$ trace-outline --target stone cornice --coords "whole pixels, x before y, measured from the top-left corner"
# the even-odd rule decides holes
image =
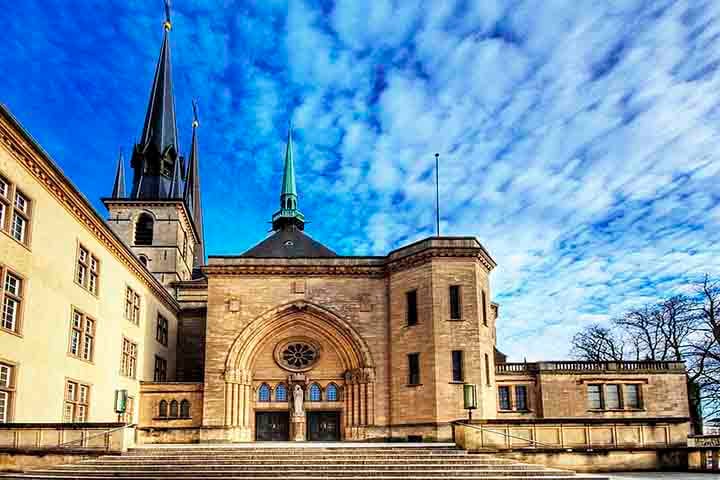
[[[114,233],[88,201],[64,174],[58,166],[12,115],[4,105],[0,105],[0,141],[14,158],[69,212],[119,261],[124,265],[142,282],[146,285],[165,306],[175,313],[179,312],[180,306],[170,294],[140,262],[119,237]]]
[[[202,271],[207,275],[219,275],[223,276],[246,275],[278,275],[301,276],[340,276],[373,277],[382,278],[385,274],[385,269],[381,266],[343,265],[324,265],[320,264],[310,265],[297,265],[275,264],[268,263],[264,265],[213,265],[202,267]]]

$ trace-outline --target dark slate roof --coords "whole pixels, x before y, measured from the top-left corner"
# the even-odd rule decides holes
[[[311,238],[301,230],[294,228],[285,228],[277,231],[241,255],[243,257],[266,258],[310,258],[337,257],[337,254],[320,243]]]

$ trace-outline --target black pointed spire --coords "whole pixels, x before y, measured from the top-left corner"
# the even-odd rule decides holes
[[[204,243],[204,230],[202,214],[201,194],[200,187],[199,160],[197,132],[199,124],[197,101],[193,100],[193,109],[192,140],[188,165],[187,180],[185,186],[184,198],[196,227],[200,240],[195,249],[194,266],[196,269],[205,264]]]
[[[181,162],[177,161],[174,166],[172,182],[169,194],[169,198],[173,199],[178,198],[182,198],[183,194],[181,165]]]
[[[111,196],[114,199],[121,199],[125,198],[126,192],[125,187],[124,164],[124,159],[121,151],[119,155],[115,178]]]
[[[131,164],[134,170],[132,198],[155,199],[168,198],[172,185],[172,176],[176,163],[179,159],[178,139],[173,91],[169,34],[172,27],[170,20],[170,6],[167,0],[165,6],[164,34],[149,101],[140,141],[135,147]]]

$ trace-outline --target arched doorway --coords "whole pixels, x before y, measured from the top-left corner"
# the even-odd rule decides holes
[[[323,440],[364,438],[365,427],[374,424],[375,391],[374,366],[367,344],[349,323],[333,312],[313,303],[298,301],[272,309],[254,320],[242,330],[235,340],[227,356],[225,374],[225,426],[239,431],[233,437],[245,440]]]

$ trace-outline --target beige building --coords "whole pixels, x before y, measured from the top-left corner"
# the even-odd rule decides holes
[[[116,392],[127,391],[131,400],[123,421],[138,424],[138,442],[164,442],[283,440],[450,439],[453,422],[467,418],[463,397],[464,385],[474,385],[477,397],[473,418],[481,423],[503,426],[523,424],[526,431],[549,422],[588,432],[590,423],[618,438],[617,422],[633,423],[643,440],[657,424],[672,425],[673,438],[689,429],[684,365],[664,362],[579,363],[573,362],[508,364],[495,347],[499,306],[492,302],[490,274],[497,264],[475,237],[431,237],[379,256],[340,256],[306,234],[296,185],[292,138],[288,136],[279,208],[272,217],[273,233],[239,256],[205,256],[199,169],[199,123],[196,115],[189,156],[184,158],[178,143],[170,64],[170,26],[167,22],[142,134],[131,157],[132,180],[130,192],[125,191],[125,166],[121,157],[111,195],[103,200],[109,212],[103,221],[50,158],[4,107],[0,111],[0,256],[3,308],[0,329],[0,422],[110,422],[116,419]]]

